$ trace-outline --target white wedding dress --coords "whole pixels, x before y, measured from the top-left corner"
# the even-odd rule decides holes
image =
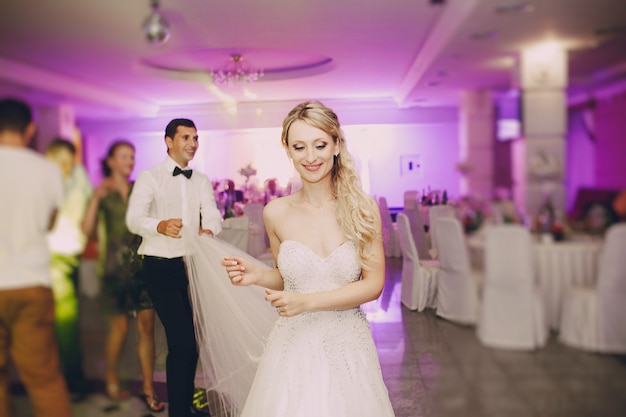
[[[293,317],[279,317],[271,332],[241,417],[385,417],[394,415],[387,391],[383,381],[377,354],[368,323],[360,307],[347,310],[304,313]],[[281,244],[277,261],[284,283],[285,292],[308,293],[333,290],[359,279],[361,271],[356,256],[356,246],[349,240],[325,258],[321,258],[305,245],[296,241],[286,240]]]
[[[199,278],[206,274],[206,269],[215,269],[216,258],[221,259],[226,254],[250,257],[215,239],[196,239],[194,260],[189,262],[191,266],[190,285],[196,318],[200,356],[208,381],[207,388],[219,393],[227,405],[227,415],[246,417],[394,417],[394,412],[382,376],[377,353],[365,314],[359,308],[337,311],[310,312],[291,317],[278,317],[276,311],[264,300],[263,289],[258,287],[238,287],[222,288],[222,276],[227,283],[226,269],[217,280],[219,288],[213,288],[216,279]],[[360,279],[361,270],[357,260],[357,248],[353,242],[347,241],[325,258],[320,257],[304,244],[291,240],[281,242],[277,263],[284,281],[284,291],[303,293],[330,291]],[[203,283],[211,283],[209,287],[202,288]]]

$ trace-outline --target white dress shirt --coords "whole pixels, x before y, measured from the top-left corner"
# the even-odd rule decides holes
[[[186,253],[183,239],[172,238],[159,233],[156,228],[161,221],[174,218],[181,218],[183,226],[181,235],[189,233],[197,234],[200,229],[200,219],[202,223],[202,229],[210,229],[215,236],[221,232],[222,215],[216,206],[212,184],[207,176],[197,171],[193,171],[192,177],[188,179],[183,175],[173,176],[173,170],[178,164],[168,156],[163,163],[140,173],[137,178],[130,196],[126,217],[126,222],[130,231],[141,236],[143,241],[138,249],[139,254],[169,258],[183,257]]]

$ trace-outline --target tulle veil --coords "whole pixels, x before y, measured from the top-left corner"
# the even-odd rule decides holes
[[[225,269],[220,263],[225,256],[237,256],[245,258],[262,268],[272,269],[267,265],[230,244],[217,238],[206,235],[199,236],[188,234],[183,236],[188,254],[185,259],[189,280],[189,293],[193,312],[199,356],[199,368],[197,376],[206,390],[211,413],[231,417],[237,417],[243,408],[268,336],[278,316],[274,308],[264,300],[264,289],[256,286],[239,287],[232,285]]]

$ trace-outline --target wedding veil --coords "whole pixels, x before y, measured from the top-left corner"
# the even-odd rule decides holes
[[[197,375],[202,379],[209,398],[217,396],[217,401],[210,401],[209,407],[212,414],[234,417],[238,416],[244,405],[268,336],[278,316],[274,308],[264,299],[265,295],[263,288],[256,286],[241,287],[232,285],[225,268],[220,263],[225,256],[237,256],[245,258],[262,268],[271,269],[267,265],[224,241],[207,235],[183,235],[188,254],[185,259],[189,280],[189,293],[193,312],[200,363],[200,369]]]

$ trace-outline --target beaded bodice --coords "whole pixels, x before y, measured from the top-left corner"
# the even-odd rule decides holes
[[[326,257],[322,258],[303,243],[293,240],[285,240],[281,244],[278,256],[278,266],[284,281],[284,290],[299,293],[306,293],[328,291],[338,288],[360,279],[361,269],[357,259],[355,242],[347,241],[342,244]]]

